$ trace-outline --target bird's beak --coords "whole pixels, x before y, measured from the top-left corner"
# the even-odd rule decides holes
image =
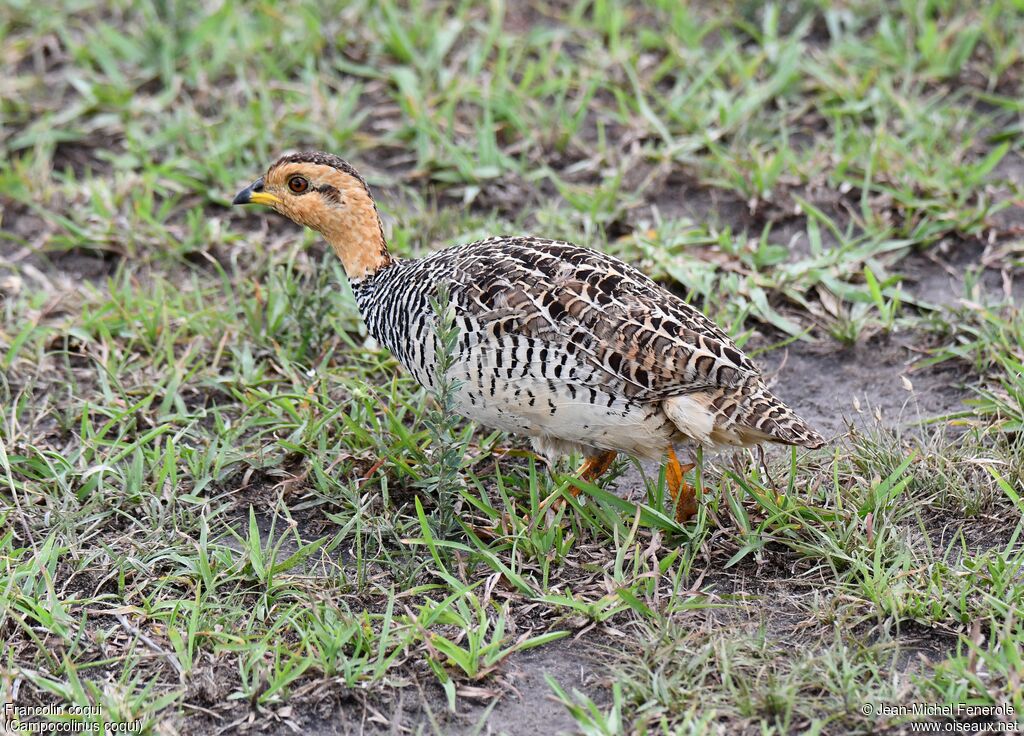
[[[242,205],[251,203],[272,206],[281,201],[278,197],[264,191],[264,179],[261,177],[255,181],[236,195],[232,202],[233,205]]]

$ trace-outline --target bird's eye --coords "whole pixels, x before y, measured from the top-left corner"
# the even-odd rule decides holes
[[[309,183],[307,179],[301,176],[293,176],[288,181],[289,190],[296,194],[301,194],[307,191],[309,187]]]

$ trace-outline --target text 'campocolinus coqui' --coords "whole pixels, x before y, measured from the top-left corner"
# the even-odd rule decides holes
[[[651,459],[667,455],[666,481],[677,503],[676,518],[688,518],[697,508],[672,446],[686,441],[710,448],[750,446],[768,441],[817,449],[824,440],[768,390],[758,369],[711,320],[631,266],[603,253],[566,243],[530,237],[496,237],[439,251],[419,260],[399,261],[389,253],[378,212],[365,181],[346,161],[326,153],[312,152],[284,156],[234,199],[235,204],[260,203],[322,234],[341,260],[370,334],[395,355],[423,387],[435,388],[435,312],[431,299],[447,284],[458,333],[455,361],[449,377],[460,384],[456,403],[461,414],[489,427],[529,436],[536,451],[549,458],[580,451],[586,459],[580,475],[591,482],[607,469],[618,452]]]

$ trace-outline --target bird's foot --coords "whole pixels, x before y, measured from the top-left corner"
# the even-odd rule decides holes
[[[596,455],[586,457],[583,464],[576,473],[576,477],[588,483],[595,483],[608,469],[617,457],[617,451],[609,450]],[[539,505],[538,512],[544,512],[551,505],[551,511],[557,511],[560,505],[564,505],[565,501],[558,498],[559,492],[555,491]],[[578,497],[581,491],[579,487],[573,485],[568,489],[573,497]]]
[[[675,520],[679,523],[684,523],[697,514],[698,502],[695,488],[685,482],[685,473],[697,467],[692,462],[682,466],[676,456],[673,448],[669,447],[667,454],[668,459],[666,467],[666,484],[675,507]]]
[[[611,466],[617,456],[617,452],[613,450],[609,450],[597,455],[587,457],[577,473],[578,477],[586,482],[593,483],[603,475]],[[580,489],[575,489],[574,495],[578,495]]]

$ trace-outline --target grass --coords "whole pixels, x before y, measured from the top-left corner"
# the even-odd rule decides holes
[[[910,728],[903,718],[863,714],[863,705],[1009,704],[1021,714],[1024,330],[1012,283],[1022,264],[1022,4],[929,0],[702,4],[581,0],[566,3],[374,2],[264,4],[72,0],[55,6],[14,0],[0,9],[4,73],[0,87],[0,433],[0,694],[6,703],[95,706],[53,718],[135,723],[142,733],[299,729],[308,734],[398,728],[412,732],[571,730],[587,733],[867,733]],[[665,502],[663,470],[621,461],[597,487],[535,461],[516,439],[464,424],[445,409],[451,397],[426,395],[366,336],[340,266],[320,242],[278,219],[228,208],[230,197],[281,152],[310,147],[336,151],[357,165],[377,192],[393,250],[405,258],[488,234],[527,231],[597,247],[634,263],[717,319],[749,353],[777,366],[780,392],[816,424],[834,422],[853,399],[897,414],[908,396],[921,404],[912,423],[855,421],[820,452],[706,458],[701,513],[679,526]],[[826,396],[807,392],[815,367],[828,372]],[[848,379],[867,375],[873,393],[852,397]],[[551,516],[540,505],[552,495],[567,501]]]

